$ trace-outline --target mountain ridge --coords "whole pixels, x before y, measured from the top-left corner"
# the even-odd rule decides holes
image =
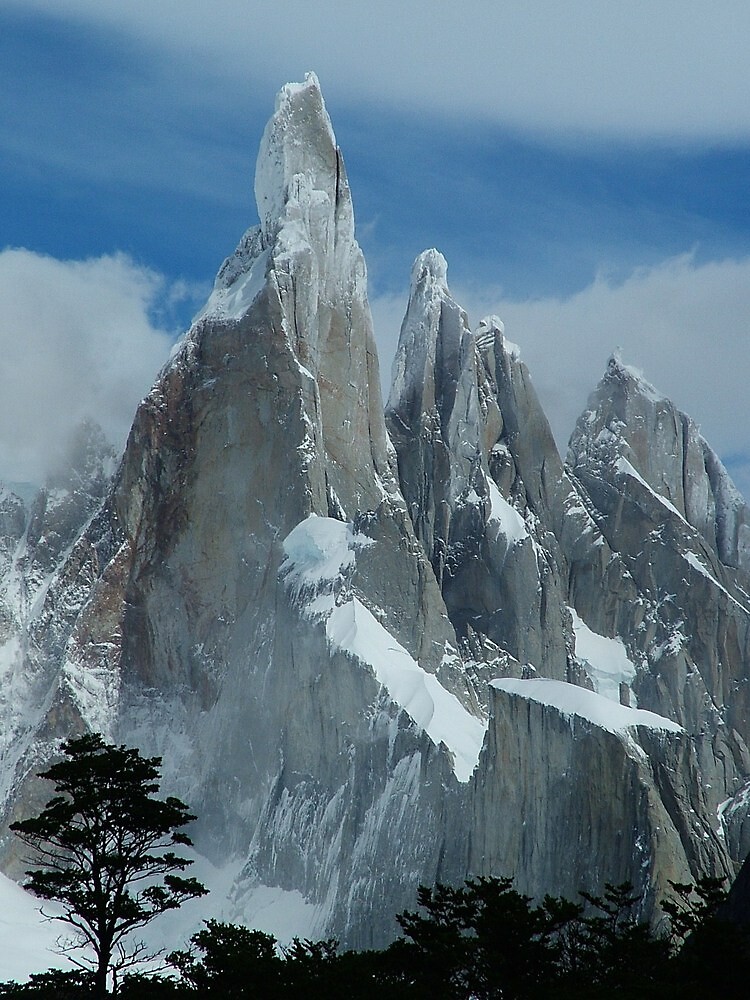
[[[33,774],[67,734],[90,728],[163,757],[165,783],[198,813],[194,842],[213,864],[238,868],[229,911],[251,921],[268,887],[298,900],[300,934],[335,935],[350,946],[377,946],[395,933],[390,915],[412,903],[417,884],[512,873],[521,892],[573,895],[599,877],[634,883],[649,917],[668,880],[734,872],[750,848],[747,662],[750,639],[747,508],[693,423],[619,360],[613,358],[576,427],[563,464],[525,365],[494,316],[473,331],[448,286],[446,260],[434,249],[418,257],[385,410],[361,253],[343,160],[315,76],[282,89],[261,143],[255,187],[261,224],[248,230],[219,272],[213,292],[137,412],[120,465],[96,498],[79,509],[77,526],[44,575],[34,607],[8,600],[1,656],[19,695],[3,711],[3,867],[17,873],[19,860],[6,826],[38,800]],[[11,580],[18,540],[28,529],[20,498],[1,497],[3,578]]]

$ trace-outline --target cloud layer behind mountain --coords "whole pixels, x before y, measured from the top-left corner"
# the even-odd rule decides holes
[[[111,441],[122,448],[139,399],[147,392],[168,355],[172,337],[153,320],[154,309],[180,289],[168,289],[160,276],[137,265],[123,254],[82,261],[60,261],[24,250],[6,250],[0,254],[0,356],[2,360],[2,390],[0,394],[0,469],[3,480],[40,482],[66,446],[71,431],[85,417],[98,419]]]

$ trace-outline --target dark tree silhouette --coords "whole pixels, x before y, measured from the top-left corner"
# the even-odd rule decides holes
[[[106,997],[109,973],[116,987],[118,972],[145,956],[145,945],[130,936],[158,915],[207,892],[198,880],[180,875],[193,862],[173,852],[174,845],[191,845],[190,839],[181,829],[194,818],[178,798],[158,799],[161,758],[143,758],[138,750],[106,744],[98,733],[67,741],[62,747],[63,759],[39,775],[54,783],[56,794],[38,816],[10,826],[35,853],[29,862],[41,866],[28,871],[27,888],[40,898],[61,903],[62,913],[53,917],[71,927],[74,937],[62,946],[76,966],[94,969],[94,997]],[[73,951],[91,946],[95,960],[71,957]]]
[[[168,959],[180,972],[182,980],[201,996],[219,996],[231,1000],[251,995],[270,999],[281,996],[283,962],[276,950],[276,939],[271,935],[239,925],[225,923],[215,920],[207,920],[204,929],[192,936],[190,951],[178,951],[171,954]]]
[[[407,940],[398,942],[390,949],[391,957],[401,965],[401,983],[417,993],[421,990],[436,1000],[486,1000],[497,997],[544,997],[556,973],[561,926],[580,915],[580,907],[547,896],[540,906],[532,906],[531,898],[515,891],[511,878],[480,877],[465,882],[463,887],[455,888],[439,884],[433,889],[422,886],[418,888],[418,903],[422,912],[405,912],[396,916]]]

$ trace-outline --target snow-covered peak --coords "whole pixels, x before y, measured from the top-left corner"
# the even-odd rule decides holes
[[[428,249],[417,257],[412,268],[409,300],[392,369],[392,384],[387,410],[400,413],[403,420],[408,409],[417,418],[436,404],[435,389],[436,367],[451,368],[451,379],[454,384],[459,378],[459,372],[470,353],[461,349],[467,345],[467,338],[473,342],[465,312],[452,297],[447,282],[447,263],[443,255],[435,249]]]
[[[646,380],[642,371],[634,366],[626,364],[623,360],[619,348],[613,352],[608,360],[604,381],[616,379],[627,385],[630,392],[639,394],[652,402],[670,403],[668,399],[655,388],[651,383]]]
[[[255,195],[264,238],[269,243],[273,240],[283,220],[288,201],[301,189],[306,189],[308,199],[315,191],[327,196],[331,207],[337,202],[341,187],[340,162],[333,130],[324,102],[318,80],[314,73],[308,73],[303,84],[287,83],[278,94],[274,114],[266,126],[261,142],[256,166]]]
[[[233,254],[225,260],[217,275],[213,290],[205,306],[195,318],[194,323],[208,315],[223,319],[239,319],[247,310],[264,285],[269,252],[264,243],[262,232],[260,226],[254,226],[245,233]]]
[[[476,343],[483,355],[494,350],[496,342],[499,340],[504,351],[515,361],[520,361],[520,347],[505,337],[505,327],[501,319],[496,315],[492,314],[481,319],[476,330]]]
[[[429,287],[435,294],[440,295],[450,296],[447,281],[447,273],[448,267],[446,259],[438,250],[432,248],[424,251],[417,257],[412,268],[410,296],[414,296],[420,286]]]
[[[212,295],[194,322],[209,317],[225,320],[240,320],[265,286],[269,270],[280,264],[281,272],[304,271],[298,277],[302,290],[321,282],[326,297],[331,297],[333,284],[364,284],[364,263],[354,238],[354,218],[346,173],[316,75],[310,72],[303,83],[287,83],[278,94],[274,113],[264,131],[256,163],[255,194],[260,224],[247,230],[234,253],[220,267]]]

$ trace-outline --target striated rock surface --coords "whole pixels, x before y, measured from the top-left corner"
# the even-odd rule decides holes
[[[516,878],[521,891],[538,894],[538,879],[572,900],[580,889],[630,881],[643,896],[642,911],[649,914],[668,889],[668,880],[689,881],[696,870],[724,878],[731,872],[709,803],[694,770],[695,762],[688,734],[676,723],[647,711],[629,708],[580,687],[547,679],[505,680],[492,683],[492,720],[482,762],[488,764],[481,795],[476,798],[470,869],[490,873],[511,858],[517,858]]]
[[[619,580],[615,574],[597,594],[573,580],[573,600],[584,618],[597,630],[624,637],[637,670],[631,684],[639,705],[679,721],[691,735],[707,796],[734,860],[741,861],[750,844],[739,828],[745,825],[749,727],[750,579],[746,569],[745,543],[748,510],[716,456],[700,436],[694,423],[646,382],[639,373],[614,357],[577,425],[570,443],[568,464],[610,548],[618,554]]]
[[[513,669],[512,661],[533,666],[549,676],[568,676],[569,623],[556,541],[550,530],[546,476],[561,478],[563,469],[547,424],[514,345],[505,340],[500,322],[493,317],[482,323],[478,338],[470,331],[466,315],[449,293],[445,259],[432,249],[419,256],[413,268],[410,298],[393,367],[393,384],[386,411],[389,430],[397,452],[400,483],[418,537],[429,556],[450,617],[467,655],[492,660],[495,673]]]

